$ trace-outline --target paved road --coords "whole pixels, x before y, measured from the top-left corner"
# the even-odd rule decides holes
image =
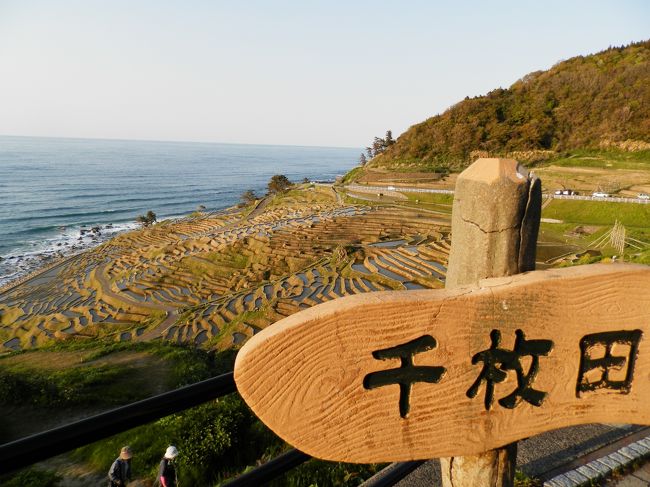
[[[245,220],[249,220],[254,218],[263,212],[266,207],[270,202],[272,198],[271,196],[265,196],[258,202],[256,206],[245,218]],[[232,226],[235,224],[240,222],[235,222],[226,226]],[[227,228],[225,226],[222,228]]]
[[[356,191],[361,191],[384,192],[388,191],[424,193],[453,194],[454,190],[442,189],[436,189],[409,187],[405,187],[401,186],[397,187],[390,186],[390,188],[395,188],[388,190],[389,186],[373,186],[357,185],[344,185],[345,190]],[[650,199],[631,198],[611,197],[598,197],[575,195],[557,195],[552,193],[548,193],[543,196],[554,199],[580,200],[612,202],[621,203],[627,203],[650,204]]]
[[[517,468],[529,476],[544,480],[554,475],[566,465],[570,465],[574,460],[595,451],[631,434],[646,429],[640,426],[591,424],[566,428],[541,434],[522,441],[518,442]],[[441,487],[439,460],[435,459],[427,462],[395,485],[399,487]],[[369,479],[364,485],[371,487],[373,479]],[[431,441],[435,442],[435,437],[431,437]]]

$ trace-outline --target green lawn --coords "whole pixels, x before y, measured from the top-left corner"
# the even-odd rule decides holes
[[[565,222],[580,224],[601,225],[613,225],[617,219],[623,226],[642,228],[650,226],[650,204],[626,203],[619,203],[600,201],[568,200],[553,200],[543,211],[543,217],[561,220]]]
[[[618,203],[594,201],[570,200],[553,200],[549,206],[543,210],[543,217],[563,220],[563,224],[542,223],[540,229],[540,239],[546,241],[556,241],[560,244],[575,245],[583,249],[589,248],[611,229],[617,219],[626,227],[626,238],[625,261],[646,264],[650,263],[650,205],[631,203]],[[579,264],[589,263],[610,258],[614,255],[619,255],[618,251],[609,245],[606,240],[604,247],[598,247],[602,252],[601,256],[593,258],[587,256]],[[588,235],[577,235],[573,230],[577,227],[587,225],[594,227],[595,232]]]

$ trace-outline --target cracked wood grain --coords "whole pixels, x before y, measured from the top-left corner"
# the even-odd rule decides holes
[[[650,424],[650,274],[650,266],[601,264],[570,268],[528,272],[505,279],[490,279],[473,286],[450,290],[382,292],[347,297],[328,302],[287,317],[252,337],[237,355],[235,377],[240,394],[261,420],[288,443],[313,456],[327,460],[366,463],[418,460],[455,455],[452,468],[459,476],[462,471],[467,485],[468,465],[475,464],[473,485],[485,485],[480,479],[509,478],[513,447],[483,455],[478,454],[545,431],[571,425],[598,422]],[[481,384],[478,397],[468,397],[467,392],[480,373],[482,365],[472,364],[472,356],[490,346],[490,330],[500,330],[503,348],[512,350],[517,330],[522,330],[528,340],[547,339],[554,341],[551,353],[541,356],[533,387],[548,394],[539,407],[522,400],[515,408],[503,407],[497,402],[487,411],[483,401],[486,385]],[[581,353],[580,344],[585,335],[632,329],[642,330],[645,338],[639,344],[632,387],[627,391],[600,389],[576,395]],[[410,393],[410,409],[405,418],[400,415],[401,386],[395,384],[366,389],[363,380],[368,374],[400,368],[400,358],[377,359],[372,353],[405,344],[426,335],[436,338],[436,346],[413,356],[415,366],[445,367],[447,373],[437,382],[415,382]],[[517,374],[511,370],[504,382],[495,385],[496,399],[505,397],[517,387]],[[480,461],[473,461],[466,455],[479,455]]]

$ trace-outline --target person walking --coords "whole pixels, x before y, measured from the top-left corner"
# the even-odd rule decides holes
[[[131,479],[131,464],[132,452],[129,446],[124,446],[121,450],[118,458],[114,461],[109,470],[108,475],[109,480],[108,487],[125,487]]]
[[[178,451],[176,447],[172,445],[167,448],[163,458],[160,463],[158,478],[160,482],[161,487],[178,487],[178,482],[174,459],[178,456]]]

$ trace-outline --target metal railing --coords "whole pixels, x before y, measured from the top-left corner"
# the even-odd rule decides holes
[[[454,194],[454,190],[440,189],[419,188],[413,187],[390,187],[393,188],[388,190],[389,186],[351,185],[346,185],[344,188],[348,190],[369,191],[367,190],[384,192],[387,191],[423,193],[448,194]]]
[[[123,406],[77,421],[0,445],[0,475],[4,475],[44,460],[172,414],[177,413],[206,402],[236,392],[233,371],[225,374]],[[231,487],[258,486],[270,481],[311,459],[309,455],[295,449],[291,449],[275,458],[233,479],[226,484]],[[392,465],[368,481],[368,487],[391,487],[423,462],[405,462]]]
[[[630,198],[614,197],[610,196],[606,197],[602,197],[587,195],[562,195],[551,194],[547,195],[555,199],[580,200],[593,201],[606,202],[629,203],[646,204],[650,204],[650,199],[634,198]]]
[[[391,191],[396,192],[421,193],[454,194],[454,190],[421,188],[398,186],[382,186],[358,185],[353,184],[344,186],[345,189],[353,191],[375,191],[382,192]],[[605,197],[601,197],[589,195],[561,195],[552,193],[548,193],[543,196],[555,199],[577,200],[624,203],[650,204],[650,199],[628,197],[630,198],[616,197],[611,196]]]
[[[0,445],[0,474],[7,473],[96,441],[133,428],[168,415],[182,411],[219,397],[235,392],[236,388],[232,372],[225,374],[101,413],[84,419]]]

